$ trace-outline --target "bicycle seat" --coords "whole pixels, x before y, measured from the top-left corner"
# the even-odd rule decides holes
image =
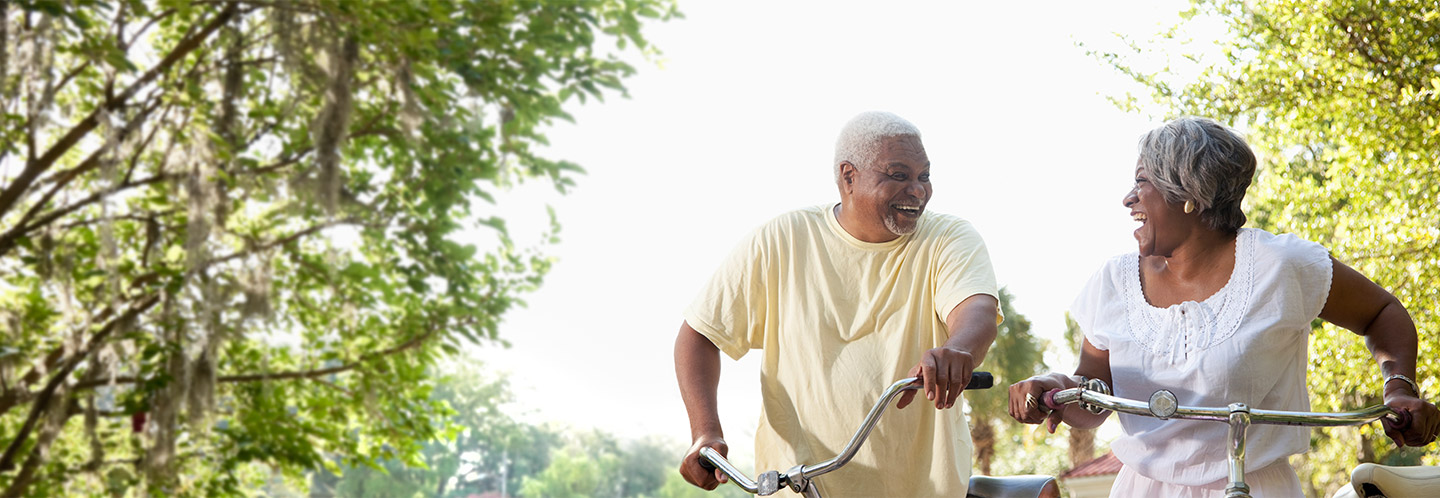
[[[1350,488],[1341,488],[1334,496],[1339,497],[1345,496],[1401,498],[1416,497],[1431,497],[1440,496],[1440,467],[1430,466],[1386,466],[1363,462],[1352,471]]]
[[[1059,489],[1053,477],[1041,475],[1023,475],[999,477],[978,475],[973,475],[970,480],[969,489],[966,497],[973,498],[1059,498]]]

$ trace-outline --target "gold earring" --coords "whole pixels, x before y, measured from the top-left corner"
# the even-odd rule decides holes
[[[1183,208],[1185,213],[1188,214],[1192,213],[1195,209],[1195,203],[1191,200],[1187,200],[1185,203]]]

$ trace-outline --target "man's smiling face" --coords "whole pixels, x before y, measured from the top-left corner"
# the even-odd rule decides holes
[[[859,169],[849,176],[849,200],[845,209],[854,209],[855,219],[863,224],[857,237],[867,241],[873,238],[864,235],[874,234],[888,240],[915,232],[920,217],[932,194],[930,179],[930,163],[919,138],[912,136],[896,136],[883,139],[874,160],[868,167]]]

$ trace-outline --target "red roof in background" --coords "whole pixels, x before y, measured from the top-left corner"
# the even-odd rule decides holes
[[[1089,461],[1083,463],[1067,471],[1060,475],[1060,479],[1086,477],[1104,475],[1117,474],[1123,465],[1111,452],[1107,451],[1104,455]]]

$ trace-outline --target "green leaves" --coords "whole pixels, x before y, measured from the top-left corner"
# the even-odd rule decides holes
[[[12,382],[0,389],[0,422],[32,469],[24,473],[0,472],[0,485],[12,493],[103,494],[131,485],[168,495],[244,494],[272,468],[292,478],[309,469],[375,465],[382,459],[439,469],[421,456],[425,443],[452,431],[449,408],[431,399],[430,367],[466,343],[501,342],[500,319],[526,293],[537,289],[553,261],[538,248],[515,247],[506,234],[507,206],[497,206],[494,193],[524,181],[541,181],[567,192],[583,168],[535,155],[547,125],[569,116],[569,97],[624,93],[622,80],[634,71],[608,48],[608,30],[649,51],[639,32],[641,21],[675,16],[670,0],[552,2],[464,0],[362,3],[328,0],[239,3],[178,0],[14,1],[28,22],[8,24],[0,51],[36,53],[0,93],[0,186],[0,330]],[[33,409],[28,396],[55,375],[57,365],[82,355],[87,360],[66,380],[72,402],[104,390],[105,414],[88,430],[65,408],[61,434],[49,449],[16,427]],[[95,332],[138,303],[155,303],[102,338]],[[499,235],[493,245],[464,240],[467,228],[488,225]]]
[[[1135,79],[1151,89],[1159,110],[1166,115],[1194,114],[1211,116],[1244,129],[1262,164],[1245,202],[1252,225],[1279,233],[1291,233],[1323,244],[1337,257],[1395,294],[1410,312],[1420,332],[1419,377],[1430,380],[1440,374],[1440,338],[1429,332],[1440,328],[1440,293],[1440,188],[1440,137],[1433,117],[1440,115],[1440,99],[1436,99],[1436,68],[1440,66],[1440,18],[1432,1],[1403,1],[1379,3],[1347,0],[1320,3],[1295,1],[1255,2],[1211,0],[1195,2],[1196,18],[1218,18],[1227,24],[1230,32],[1218,43],[1225,60],[1208,59],[1198,79],[1173,88],[1149,79]],[[1379,371],[1360,337],[1325,324],[1312,335],[1309,377],[1312,403],[1317,410],[1351,409],[1380,402]],[[1350,433],[1340,429],[1316,433],[1302,472],[1314,494],[1330,494],[1359,456],[1368,460],[1437,463],[1434,455],[1400,452],[1371,426]],[[1131,59],[1115,56],[1109,60],[1128,75],[1140,74]]]

